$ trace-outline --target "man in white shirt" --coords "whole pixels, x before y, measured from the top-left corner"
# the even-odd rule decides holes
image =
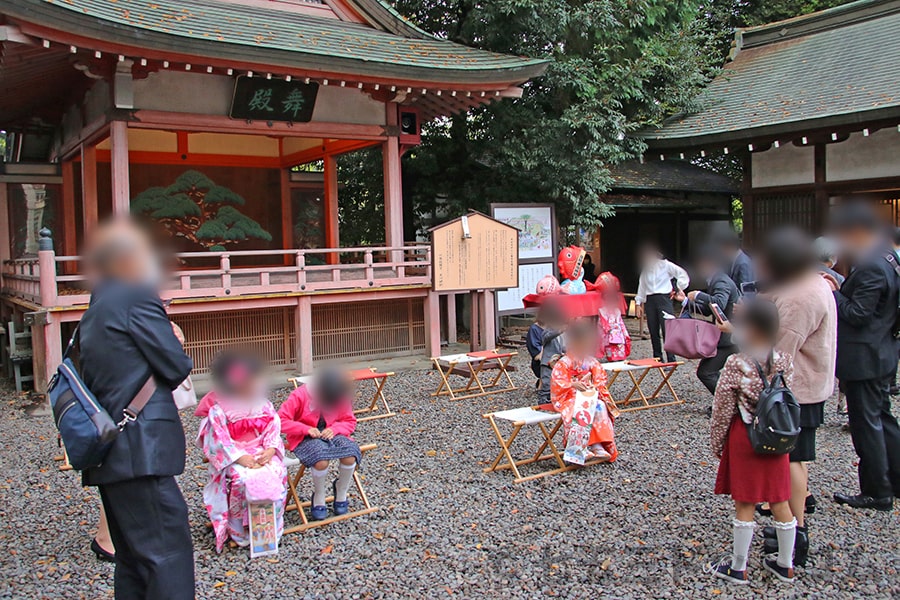
[[[672,296],[677,292],[686,289],[689,284],[689,277],[685,269],[665,259],[653,243],[647,243],[642,245],[639,251],[639,261],[642,269],[637,294],[635,299],[638,318],[646,315],[654,357],[662,359],[663,355],[662,342],[664,338],[664,323],[663,312],[673,312]],[[670,354],[665,360],[672,362],[677,358]]]

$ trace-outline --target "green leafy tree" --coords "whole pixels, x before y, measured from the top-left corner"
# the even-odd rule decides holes
[[[132,200],[131,209],[134,214],[150,217],[163,226],[172,237],[182,237],[208,250],[217,251],[225,250],[226,246],[252,239],[271,241],[272,237],[259,223],[244,214],[236,207],[246,205],[245,199],[228,188],[216,184],[204,174],[194,170],[187,170],[167,187],[152,187],[139,194]]]
[[[595,226],[613,213],[600,199],[612,182],[607,166],[641,154],[644,144],[627,135],[688,107],[714,69],[708,48],[714,41],[699,18],[701,2],[688,0],[500,0],[480,4],[466,0],[396,0],[399,11],[427,29],[451,40],[495,51],[552,59],[545,75],[527,84],[521,99],[503,101],[427,125],[422,145],[408,153],[404,167],[413,186],[409,192],[419,214],[457,215],[469,208],[485,210],[491,202],[554,202],[561,225]]]

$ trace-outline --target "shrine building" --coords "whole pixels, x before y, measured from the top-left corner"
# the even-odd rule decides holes
[[[171,237],[179,264],[163,294],[173,320],[183,328],[197,372],[204,373],[215,351],[239,341],[255,348],[273,367],[308,373],[316,361],[440,353],[441,322],[455,330],[453,311],[443,315],[441,294],[432,290],[431,247],[405,239],[400,156],[420,141],[422,123],[488,103],[521,96],[523,83],[545,71],[546,61],[486,52],[440,39],[411,24],[380,0],[0,0],[0,130],[7,132],[7,161],[0,164],[0,213],[9,219],[0,231],[2,269],[2,320],[32,327],[37,388],[60,360],[63,343],[86,308],[90,293],[79,252],[86,235],[104,218],[132,213],[154,219]],[[347,248],[341,244],[337,156],[370,146],[382,149],[385,245]]]
[[[879,207],[888,221],[900,226],[900,46],[897,42],[900,29],[900,0],[859,0],[841,6],[774,23],[737,30],[729,60],[698,101],[700,111],[675,116],[660,128],[642,133],[649,146],[645,160],[684,160],[730,154],[743,161],[743,221],[745,240],[751,245],[767,230],[782,223],[799,226],[818,236],[826,225],[830,207],[848,199],[871,201]]]

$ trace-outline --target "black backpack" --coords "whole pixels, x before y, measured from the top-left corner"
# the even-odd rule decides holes
[[[769,381],[760,364],[756,362],[757,371],[764,384],[764,388],[759,394],[756,411],[751,423],[747,425],[749,440],[755,452],[759,454],[788,454],[795,448],[800,431],[800,406],[794,395],[784,382],[783,372],[779,371]]]

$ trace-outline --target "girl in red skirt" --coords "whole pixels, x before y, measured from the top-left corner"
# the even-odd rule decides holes
[[[715,493],[730,495],[734,500],[736,516],[733,522],[733,555],[709,565],[710,571],[721,579],[743,585],[748,584],[747,571],[748,555],[755,527],[754,518],[755,504],[769,501],[774,518],[779,550],[776,558],[764,558],[763,567],[781,581],[790,582],[794,577],[792,559],[796,529],[796,522],[788,504],[791,493],[788,455],[758,455],[750,444],[747,427],[754,415],[759,394],[765,386],[755,367],[758,363],[769,378],[779,371],[783,372],[786,384],[790,386],[793,368],[791,357],[775,350],[779,323],[777,308],[770,300],[755,299],[745,303],[736,326],[735,337],[738,341],[741,352],[728,358],[716,388],[711,425],[712,452],[721,459],[715,486]]]

